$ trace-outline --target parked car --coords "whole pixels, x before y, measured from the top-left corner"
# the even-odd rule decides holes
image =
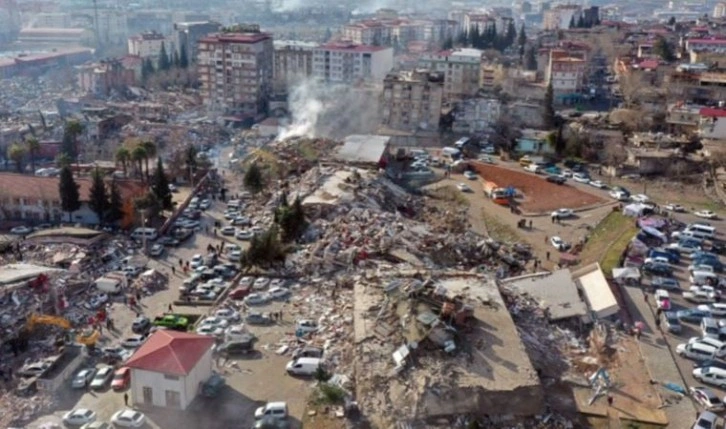
[[[259,277],[254,281],[253,285],[253,289],[257,290],[261,290],[267,288],[270,282],[270,279],[266,277]]]
[[[663,207],[667,210],[675,212],[685,212],[685,208],[679,204],[667,203],[669,204],[664,205]]]
[[[151,322],[149,318],[145,316],[139,316],[133,321],[132,326],[132,331],[137,334],[146,334],[149,330],[151,326]]]
[[[300,332],[304,334],[312,332],[316,332],[319,328],[316,322],[311,320],[304,319],[296,322],[296,332]]]
[[[709,210],[700,210],[694,212],[694,215],[704,218],[709,219],[717,219],[718,215],[714,212]]]
[[[158,257],[162,255],[164,251],[164,248],[162,244],[156,244],[152,245],[149,250],[149,255],[153,257]]]
[[[248,229],[239,229],[235,235],[235,237],[239,240],[250,240],[252,239],[254,235],[252,231]]]
[[[111,380],[114,371],[113,367],[109,366],[104,366],[99,368],[90,384],[91,389],[100,390],[106,387]]]
[[[571,247],[569,243],[567,243],[559,237],[558,236],[554,236],[550,238],[550,243],[551,243],[553,247],[560,251],[567,251]]]
[[[210,208],[211,206],[211,201],[208,199],[203,199],[199,204],[199,208],[202,210],[206,210]]]
[[[13,227],[10,231],[11,234],[16,235],[25,235],[29,234],[33,232],[33,229],[29,227],[25,226],[19,226],[17,227]]]
[[[601,181],[599,180],[593,180],[595,181],[590,181],[589,184],[590,185],[597,188],[602,189],[607,189],[607,185]]]
[[[122,347],[131,348],[139,348],[146,340],[148,336],[138,334],[129,337],[125,339],[121,342]]]
[[[476,173],[472,171],[468,170],[464,172],[464,176],[468,179],[471,180],[476,180],[478,177]]]
[[[219,317],[210,316],[205,318],[201,320],[200,324],[203,325],[209,325],[221,328],[225,328],[229,325],[229,321],[227,319]]]
[[[611,197],[619,201],[626,201],[630,199],[630,195],[620,190],[611,190],[609,193],[610,197]]]
[[[265,418],[271,418],[277,420],[287,420],[287,403],[283,402],[269,402],[263,406],[256,409],[255,412],[255,420],[259,420]]]
[[[74,377],[72,381],[72,387],[75,389],[79,389],[86,388],[91,381],[94,377],[96,371],[95,368],[84,368],[79,371]]]
[[[111,384],[111,388],[116,391],[125,389],[129,386],[130,380],[130,376],[131,372],[129,367],[122,367],[117,370],[114,374]]]
[[[563,218],[567,218],[571,217],[575,215],[574,211],[571,209],[565,208],[561,208],[554,211],[551,213],[551,217]]]
[[[469,193],[473,192],[473,191],[467,184],[463,183],[458,183],[456,186],[456,187],[459,191]]]
[[[717,425],[718,416],[710,411],[704,411],[698,416],[696,421],[692,429],[717,429],[716,423]]]
[[[195,332],[200,335],[219,337],[224,334],[224,329],[213,325],[205,324],[201,324],[203,325],[198,326]]]
[[[144,414],[138,411],[130,409],[126,409],[117,412],[112,416],[111,420],[114,425],[124,427],[129,427],[138,428],[144,426],[145,422],[145,418]]]
[[[696,309],[687,309],[683,310],[680,310],[676,312],[678,319],[683,322],[692,323],[700,323],[703,318],[707,317],[711,317],[711,313]]]
[[[564,176],[549,174],[546,178],[547,181],[553,183],[560,185],[566,183],[566,179]]]
[[[290,291],[287,289],[279,287],[271,287],[268,292],[269,296],[273,299],[285,299],[290,295]]]
[[[237,216],[231,220],[231,224],[237,226],[247,226],[251,225],[251,220],[249,217],[243,216],[239,215],[241,216]]]
[[[662,313],[663,321],[664,326],[667,331],[676,334],[680,334],[682,330],[681,324],[676,312],[671,311],[667,311]]]
[[[273,323],[272,319],[268,313],[250,312],[245,319],[245,322],[251,325],[269,325]]]
[[[271,299],[267,294],[257,293],[250,293],[244,300],[245,305],[261,305],[266,303]]]
[[[215,318],[223,319],[229,322],[240,321],[241,317],[239,312],[233,309],[229,308],[220,308],[214,314]]]
[[[203,265],[203,259],[202,255],[198,254],[194,254],[190,262],[190,268],[193,270]]]
[[[712,389],[700,386],[696,386],[688,388],[692,398],[697,402],[705,409],[709,411],[723,411],[725,407],[723,402]]]
[[[671,300],[668,292],[662,289],[657,289],[654,294],[657,308],[663,311],[667,311],[671,309]]]
[[[631,196],[631,200],[635,202],[642,203],[647,203],[650,199],[647,195],[643,194],[637,194]]]
[[[590,177],[585,174],[581,173],[574,173],[572,177],[574,181],[581,183],[585,183],[587,184],[591,181]]]
[[[225,236],[231,236],[235,235],[236,229],[234,226],[226,226],[221,229],[221,234]]]
[[[245,287],[241,286],[235,289],[229,293],[229,295],[230,299],[237,300],[242,300],[246,298],[250,293],[251,288],[249,286]]]
[[[651,280],[651,286],[656,289],[671,290],[680,290],[680,286],[679,282],[675,278],[663,277],[653,277]]]
[[[90,409],[84,408],[79,408],[70,411],[64,414],[63,418],[63,422],[68,425],[78,426],[95,421],[96,419],[96,413]]]
[[[666,264],[658,263],[651,263],[649,264],[644,264],[641,269],[644,274],[649,276],[672,277],[673,275],[673,270],[671,266]]]

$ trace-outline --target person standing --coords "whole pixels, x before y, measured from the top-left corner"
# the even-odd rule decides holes
[[[612,407],[614,400],[613,396],[609,394],[608,394],[607,398],[608,406]]]
[[[124,398],[125,406],[128,406],[128,402],[129,396],[128,398],[128,393],[124,393]]]

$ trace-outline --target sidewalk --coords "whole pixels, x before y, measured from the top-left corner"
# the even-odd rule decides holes
[[[663,382],[673,382],[688,388],[687,384],[680,372],[669,349],[668,340],[655,326],[655,313],[643,297],[643,293],[641,287],[621,286],[623,294],[628,306],[628,310],[634,321],[641,321],[647,326],[639,342],[641,355],[645,362],[651,379]],[[698,410],[689,398],[682,398],[678,403],[674,403],[664,408],[669,421],[668,428],[686,428],[692,426]],[[660,387],[659,394],[664,393]]]

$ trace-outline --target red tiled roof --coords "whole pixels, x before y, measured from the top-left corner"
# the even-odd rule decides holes
[[[658,60],[654,60],[650,59],[652,60],[645,60],[636,65],[638,66],[637,67],[641,69],[657,69],[659,65],[659,61]]]
[[[700,111],[699,112],[700,116],[709,117],[726,117],[726,109],[712,108],[707,107],[700,109]]]
[[[12,173],[0,173],[0,187],[3,191],[3,196],[7,198],[24,198],[46,200],[59,199],[59,177],[48,177],[34,176]],[[144,193],[146,186],[142,182],[134,180],[117,180],[116,181],[123,200],[134,198]],[[75,178],[76,183],[79,185],[79,192],[81,201],[88,201],[92,182],[90,178]]]
[[[721,45],[726,44],[726,39],[688,39],[687,42],[690,46],[692,44]]]
[[[159,330],[152,334],[150,338],[136,351],[126,363],[127,367],[178,376],[188,375],[207,351],[211,349],[214,343],[214,339],[210,337],[201,335],[170,330]]]

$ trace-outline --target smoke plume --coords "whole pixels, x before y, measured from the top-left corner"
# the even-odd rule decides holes
[[[288,105],[291,116],[291,123],[278,135],[277,140],[282,140],[293,137],[321,137],[335,139],[340,139],[351,134],[363,134],[374,133],[380,123],[379,94],[379,89],[360,89],[345,85],[334,85],[317,82],[313,80],[306,80],[294,86],[288,98]]]

